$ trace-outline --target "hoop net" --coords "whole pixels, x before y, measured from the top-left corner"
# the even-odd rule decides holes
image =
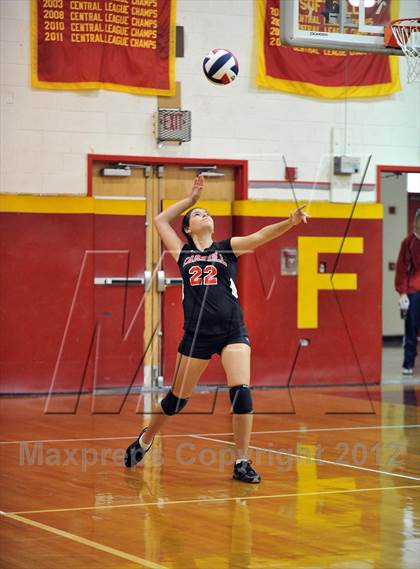
[[[420,18],[413,18],[411,19],[402,19],[392,22],[390,26],[394,37],[406,57],[408,72],[408,83],[411,83],[420,81]]]

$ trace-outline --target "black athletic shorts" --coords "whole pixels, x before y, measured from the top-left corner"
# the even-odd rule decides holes
[[[186,332],[185,333],[178,347],[178,352],[189,357],[204,359],[209,359],[216,353],[220,355],[224,347],[230,344],[244,343],[250,346],[250,342],[246,328],[244,326],[237,329],[221,335],[207,335],[207,336],[198,334],[194,338],[194,333]]]

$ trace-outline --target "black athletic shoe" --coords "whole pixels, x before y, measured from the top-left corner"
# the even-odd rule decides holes
[[[144,428],[141,432],[139,436],[126,450],[124,459],[124,463],[127,468],[131,468],[140,462],[151,447],[153,443],[147,448],[149,449],[144,450],[139,443],[139,439],[148,428]]]
[[[260,483],[261,479],[260,475],[254,470],[251,466],[252,461],[248,460],[243,460],[239,463],[235,463],[233,473],[233,479],[247,483],[256,484]]]

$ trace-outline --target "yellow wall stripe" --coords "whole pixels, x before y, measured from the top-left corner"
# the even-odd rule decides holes
[[[233,214],[238,216],[261,217],[288,217],[291,212],[296,209],[296,204],[292,202],[266,201],[245,200],[243,201],[234,201]],[[313,202],[308,204],[304,211],[314,218],[324,218],[347,219],[351,216],[353,204],[340,204],[325,202]],[[383,219],[383,204],[358,204],[353,215],[354,219]],[[306,202],[300,202],[300,206]]]
[[[99,199],[90,197],[32,196],[0,195],[0,211],[5,212],[30,213],[82,214],[117,215],[144,215],[146,205],[144,200],[122,199]]]
[[[103,199],[87,198],[93,200],[94,204],[94,214],[117,215],[145,215],[146,211],[146,204],[145,200],[133,200],[115,199],[111,200],[107,199]]]
[[[89,197],[45,196],[23,196],[2,194],[0,198],[0,212],[30,213],[84,214],[115,215],[145,215],[146,205],[145,200],[125,199],[101,199]],[[200,200],[197,205],[208,210],[211,215],[220,216],[227,216],[234,215],[238,216],[282,218],[287,217],[296,207],[294,202],[243,200],[234,202],[218,200]],[[306,212],[313,218],[349,219],[352,211],[352,204],[340,204],[325,202],[313,202],[307,204]],[[383,219],[383,204],[358,204],[353,215],[354,219]],[[175,200],[162,200],[164,209],[176,202]]]
[[[221,201],[215,200],[200,200],[194,207],[202,208],[207,210],[210,215],[221,216],[232,216],[232,202],[225,200]],[[167,209],[171,205],[175,204],[178,200],[163,200],[163,209]]]

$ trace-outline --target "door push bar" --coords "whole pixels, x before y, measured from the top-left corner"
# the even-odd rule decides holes
[[[151,271],[145,271],[143,276],[133,277],[94,277],[94,285],[117,286],[137,286],[144,285],[146,290],[150,289],[151,281]]]
[[[157,270],[157,291],[160,292],[164,292],[166,286],[180,285],[183,282],[181,277],[165,277],[165,273],[163,270],[159,270],[158,272]]]
[[[151,283],[151,271],[145,271],[143,277],[94,277],[94,285],[117,286],[136,286],[145,285],[145,290],[149,290]],[[166,286],[182,285],[182,277],[165,277],[165,271],[157,271],[157,292],[164,292]]]

